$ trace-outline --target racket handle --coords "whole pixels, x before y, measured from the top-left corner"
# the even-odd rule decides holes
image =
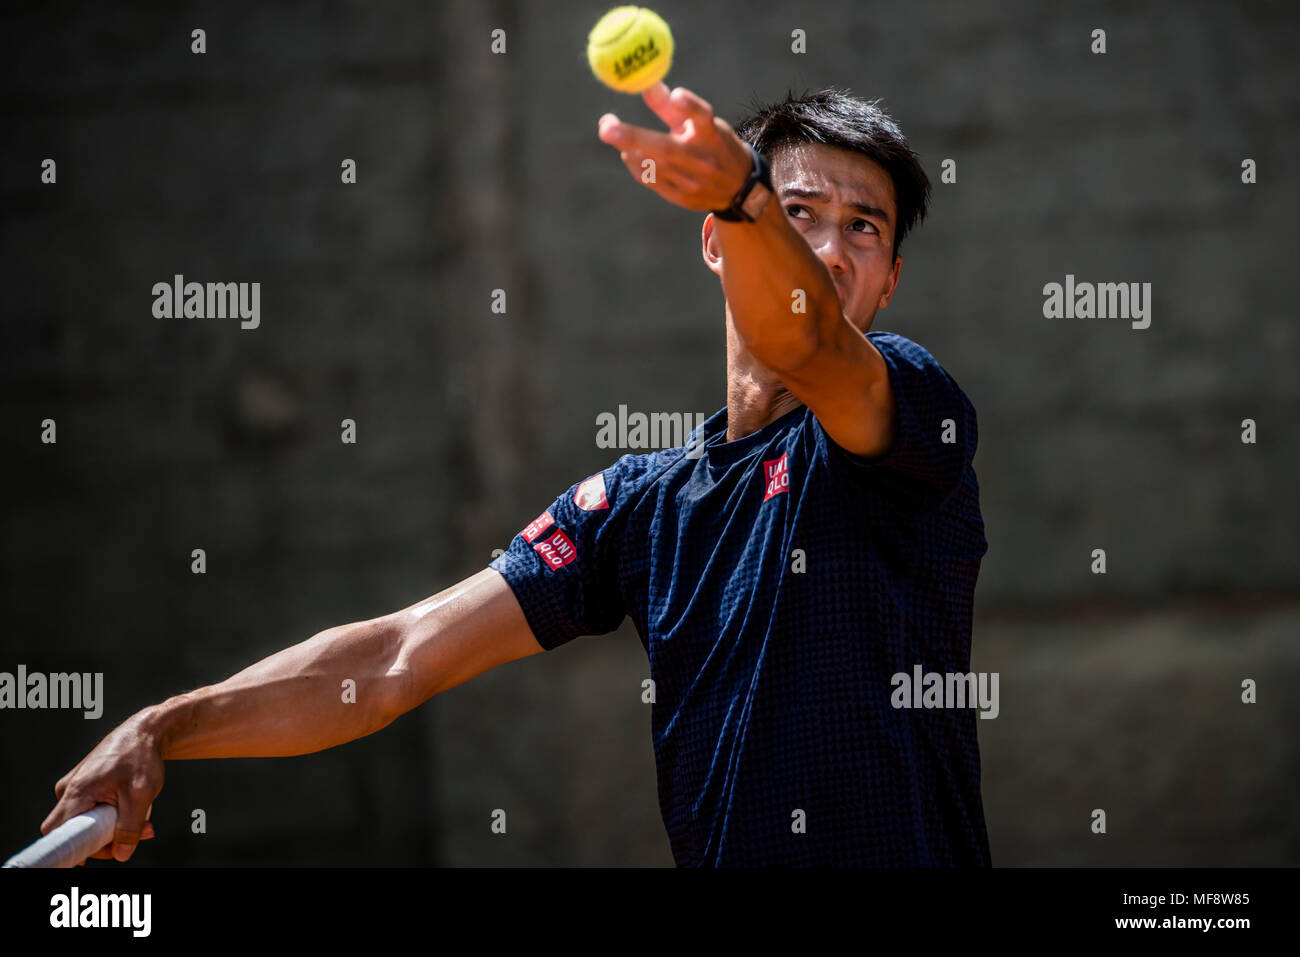
[[[115,832],[117,813],[116,806],[101,804],[68,820],[5,862],[3,868],[72,868],[110,842]]]

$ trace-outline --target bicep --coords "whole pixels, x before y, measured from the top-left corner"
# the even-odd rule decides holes
[[[400,637],[399,653],[393,668],[401,688],[402,712],[418,706],[432,696],[463,683],[499,665],[543,651],[537,641],[514,594],[504,577],[493,568],[486,568],[454,586],[387,617]]]
[[[889,449],[894,437],[895,415],[894,400],[887,363],[874,345],[841,315],[841,321],[797,368],[781,370],[782,383],[812,411],[828,435],[842,448],[859,456],[872,457],[882,455]]]

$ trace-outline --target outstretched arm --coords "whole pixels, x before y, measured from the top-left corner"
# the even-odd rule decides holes
[[[55,786],[57,802],[40,829],[44,833],[100,802],[117,806],[116,854],[109,846],[91,856],[127,860],[140,838],[151,836],[146,814],[163,785],[164,760],[299,755],[326,749],[376,732],[428,698],[503,663],[541,651],[509,586],[497,571],[488,568],[425,601],[381,618],[333,627],[246,668],[223,682],[179,695],[137,713],[113,731]],[[354,692],[344,693],[347,681],[354,682]]]
[[[374,733],[437,693],[457,685],[500,664],[541,651],[508,585],[496,570],[486,569],[410,608],[371,620],[334,627],[253,665],[217,685],[178,696],[158,706],[150,720],[159,736],[164,759],[306,755]],[[355,704],[343,701],[343,682],[355,681]]]

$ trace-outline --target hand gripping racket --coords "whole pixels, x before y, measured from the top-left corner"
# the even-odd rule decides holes
[[[117,821],[117,808],[111,805],[101,804],[66,821],[5,862],[3,868],[72,868],[112,841]]]

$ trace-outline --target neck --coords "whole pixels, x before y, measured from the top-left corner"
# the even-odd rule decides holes
[[[802,405],[801,401],[783,385],[776,373],[756,360],[748,351],[735,331],[728,306],[726,323],[727,341],[727,429],[726,442],[735,441],[753,433],[785,414]]]

